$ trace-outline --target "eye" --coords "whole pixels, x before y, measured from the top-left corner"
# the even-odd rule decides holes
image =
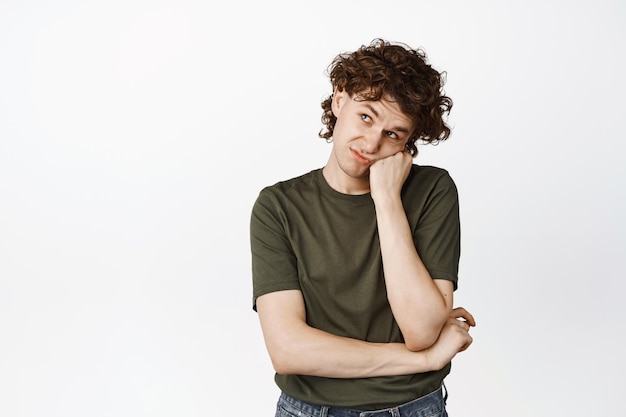
[[[371,117],[369,115],[365,114],[361,114],[361,119],[365,122],[369,122],[371,121]]]
[[[391,131],[387,131],[386,134],[389,138],[394,139],[399,139],[399,137],[395,132]]]

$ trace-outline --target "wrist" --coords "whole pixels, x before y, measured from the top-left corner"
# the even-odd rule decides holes
[[[428,373],[430,371],[435,371],[436,367],[434,363],[431,349],[430,347],[423,350],[425,365],[427,369]]]
[[[400,194],[390,190],[386,190],[381,192],[371,193],[372,199],[376,208],[378,211],[385,210],[389,210],[391,211],[400,208],[404,211]]]

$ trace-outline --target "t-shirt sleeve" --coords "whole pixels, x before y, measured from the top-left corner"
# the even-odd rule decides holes
[[[433,279],[445,279],[453,282],[455,291],[458,286],[458,272],[460,253],[460,227],[458,194],[456,186],[447,171],[442,171],[428,193],[422,210],[418,217],[414,231],[414,241],[419,255]]]
[[[283,290],[300,289],[297,271],[297,261],[288,237],[287,226],[288,220],[276,192],[269,188],[262,190],[254,204],[251,215],[250,228],[251,259],[253,288],[253,308],[256,312],[256,299],[266,293]]]

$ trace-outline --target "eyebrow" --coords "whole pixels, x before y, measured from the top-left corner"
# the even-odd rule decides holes
[[[365,103],[365,105],[377,118],[379,115],[379,113],[375,110],[371,104],[367,103]],[[392,129],[393,130],[404,133],[408,134],[409,133],[409,129],[400,126]]]

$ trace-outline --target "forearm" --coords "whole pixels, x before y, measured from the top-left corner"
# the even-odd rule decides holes
[[[302,297],[300,291],[281,291],[267,294],[257,299],[257,307],[267,349],[275,369],[279,374],[296,374],[338,378],[359,378],[411,374],[434,370],[442,362],[441,355],[446,360],[453,356],[448,350],[412,352],[403,343],[374,343],[338,336],[309,326],[306,321]]]
[[[428,360],[427,352],[411,352],[403,343],[373,343],[337,336],[303,325],[303,328],[284,338],[283,343],[268,348],[275,370],[281,374],[296,374],[335,378],[361,378],[419,373],[434,370]]]
[[[452,291],[443,295],[433,280],[418,254],[414,244],[410,227],[399,196],[377,201],[376,211],[379,237],[388,299],[395,318],[403,334],[409,349],[417,351],[425,348],[431,345],[436,341],[441,329],[448,317],[452,306]]]

